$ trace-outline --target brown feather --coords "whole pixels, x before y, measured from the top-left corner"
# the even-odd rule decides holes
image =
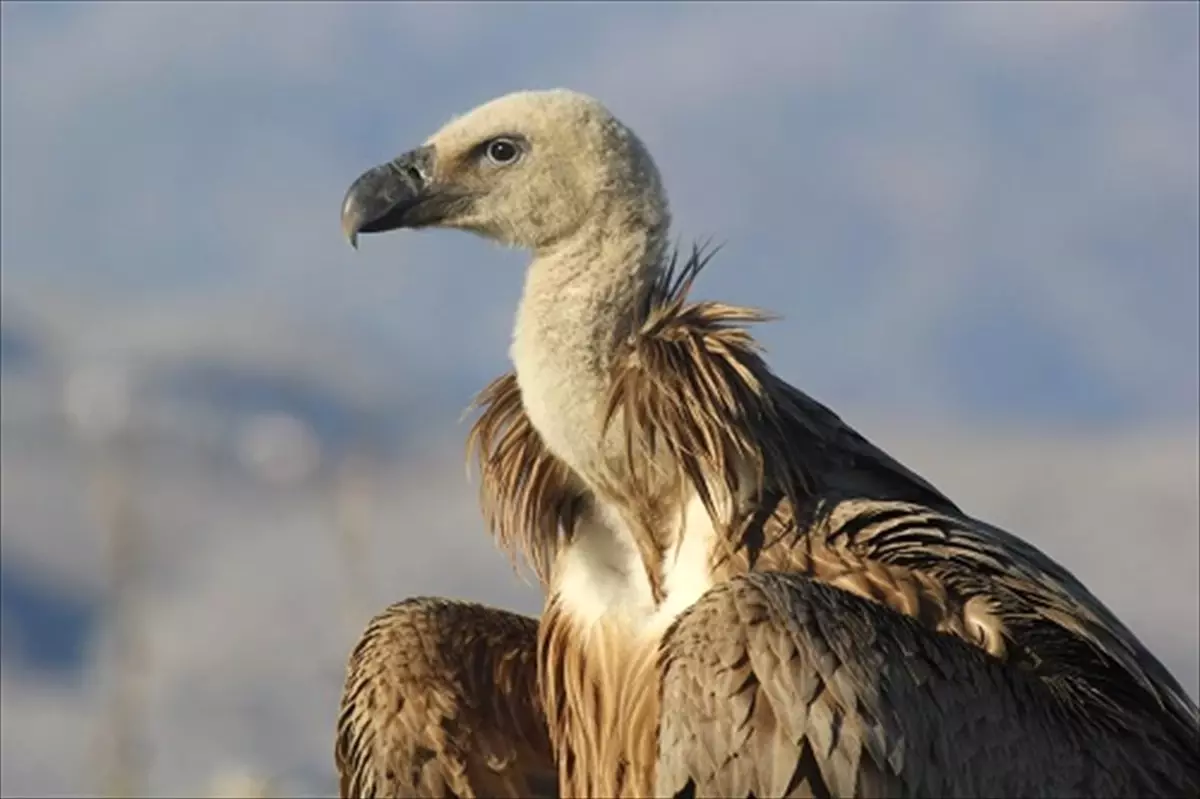
[[[601,489],[635,516],[637,541],[649,572],[659,573],[666,518],[690,489],[698,494],[721,532],[713,569],[720,580],[759,570],[801,574],[909,617],[929,631],[957,638],[1043,682],[1073,716],[1099,728],[1115,729],[1133,717],[1155,716],[1184,744],[1196,741],[1196,708],[1166,671],[1119,621],[1062,567],[1014,536],[965,515],[941,492],[857,434],[833,412],[772,374],[743,325],[767,319],[760,311],[711,302],[685,303],[686,294],[709,257],[696,247],[681,268],[674,256],[646,298],[639,325],[618,352],[605,413],[606,424],[622,426],[626,444],[625,462]],[[485,409],[472,434],[481,463],[484,514],[501,544],[524,552],[548,587],[550,566],[588,500],[568,471],[548,453],[524,415],[515,378],[510,374],[493,383],[479,400]],[[597,677],[586,674],[606,662],[551,614],[542,632],[541,671],[553,738],[557,741],[562,775],[564,744],[572,750],[569,771],[613,768],[612,757],[598,758],[595,735],[623,735],[603,693],[622,683],[616,672]],[[563,787],[612,786],[610,773],[571,776]],[[619,745],[626,752],[640,751],[635,735]]]
[[[340,797],[526,797],[555,795],[556,771],[537,685],[536,620],[472,603],[416,597],[391,606],[371,620],[349,658],[334,746]]]
[[[559,789],[564,796],[611,797],[647,797],[653,792],[653,772],[643,766],[654,761],[656,755],[658,714],[658,679],[655,647],[638,646],[619,630],[603,622],[587,630],[581,630],[551,597],[539,629],[538,649],[542,691],[553,747],[560,766]]]
[[[516,562],[519,555],[523,555],[544,589],[548,588],[554,559],[564,543],[569,541],[583,505],[583,492],[570,470],[549,453],[524,412],[515,374],[509,373],[496,379],[477,396],[471,408],[484,409],[470,429],[467,440],[468,456],[478,463],[481,477],[480,499],[485,521],[500,547]]]

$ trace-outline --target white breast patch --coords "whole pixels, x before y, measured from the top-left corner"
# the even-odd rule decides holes
[[[663,581],[665,600],[658,608],[654,605],[649,583],[633,538],[615,513],[608,513],[579,525],[575,539],[563,556],[557,581],[560,599],[566,612],[581,625],[590,626],[603,618],[627,626],[630,634],[657,640],[675,618],[694,603],[712,586],[710,558],[715,539],[713,524],[699,498],[694,496],[689,502],[683,515],[681,544],[666,553]]]

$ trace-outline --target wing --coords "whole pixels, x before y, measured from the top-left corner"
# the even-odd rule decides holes
[[[557,795],[557,776],[536,686],[536,620],[476,604],[431,598],[415,598],[392,605],[370,622],[349,659],[334,753],[342,797],[549,797]]]
[[[785,788],[809,795],[981,795],[1179,796],[1200,794],[1200,730],[1195,706],[1165,668],[1107,608],[1057,563],[1018,538],[957,511],[893,499],[842,498],[831,488],[802,505],[798,514],[780,492],[766,519],[746,526],[738,552],[724,574],[740,587],[721,617],[705,623],[706,630],[746,630],[742,652],[734,642],[731,677],[739,688],[758,685],[768,718],[750,724],[783,738],[746,744],[740,753],[703,740],[683,744],[684,753],[720,751],[733,762],[774,769],[771,783],[716,783],[710,790],[727,795],[777,795]],[[693,643],[692,654],[711,659],[699,683],[729,664],[711,661],[724,642]],[[664,701],[663,721],[684,723],[690,712]],[[741,719],[731,718],[722,731],[730,742]],[[833,473],[834,484],[853,484],[853,473]],[[781,730],[775,713],[790,723]]]
[[[1200,787],[1195,766],[1181,768],[1179,745],[1157,724],[1137,721],[1124,728],[1095,728],[1078,722],[1043,680],[1008,666],[962,639],[931,632],[912,617],[804,576],[761,572],[736,577],[712,589],[677,620],[661,642],[662,703],[656,795],[741,797],[1060,796],[1193,796]]]
[[[914,607],[893,588],[903,584],[929,586],[940,597],[938,631],[952,632],[984,647],[992,654],[1054,682],[1064,696],[1118,716],[1152,713],[1192,741],[1200,734],[1200,711],[1165,667],[1109,609],[1064,567],[1019,537],[966,514],[948,501],[931,496],[933,488],[853,430],[831,411],[784,383],[774,392],[787,398],[784,431],[795,447],[812,446],[806,437],[815,429],[823,443],[823,462],[815,491],[806,497],[778,486],[765,505],[776,503],[776,515],[758,528],[747,527],[747,558],[765,555],[764,568],[820,573],[822,560],[836,573],[848,573],[842,587],[910,614]]]

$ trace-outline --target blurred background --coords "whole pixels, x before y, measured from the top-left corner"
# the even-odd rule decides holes
[[[468,598],[536,614],[540,598],[487,539],[463,464],[464,410],[475,392],[503,370],[525,257],[458,233],[413,233],[365,238],[355,254],[338,231],[339,202],[359,171],[419,143],[451,116],[513,89],[566,86],[597,95],[648,141],[671,189],[679,238],[713,237],[726,245],[695,293],[766,307],[784,318],[759,330],[775,368],[976,514],[1016,532],[1065,564],[1137,632],[1195,697],[1200,692],[1198,275],[1200,54],[1197,3],[604,3],[38,3],[2,3],[2,216],[0,652],[0,792],[6,795],[334,795],[332,740],[346,655],[367,619],[389,602],[424,593]]]

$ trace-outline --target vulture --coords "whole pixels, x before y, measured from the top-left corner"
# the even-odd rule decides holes
[[[659,171],[640,138],[593,97],[561,89],[509,93],[451,120],[422,144],[354,179],[340,208],[343,231],[355,248],[360,234],[402,229],[457,228],[531,253],[510,348],[513,368],[481,391],[467,445],[479,465],[482,513],[499,546],[532,565],[546,600],[539,620],[476,604],[421,596],[397,603],[371,621],[349,658],[334,746],[342,796],[802,797],[1195,796],[1200,792],[1200,711],[1174,678],[1126,626],[1069,571],[1019,537],[969,515],[939,490],[770,369],[748,327],[770,317],[755,309],[689,298],[694,281],[716,250],[670,244],[670,210]]]

